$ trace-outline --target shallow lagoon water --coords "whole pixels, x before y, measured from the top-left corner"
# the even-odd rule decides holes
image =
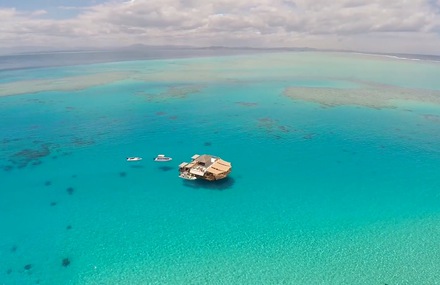
[[[46,80],[51,75],[86,73],[101,77],[108,73],[126,72],[123,79],[103,81],[101,85],[81,83],[81,88],[75,88],[75,77],[63,78],[69,88],[48,85],[34,93],[27,79],[14,82],[26,87],[28,93],[0,98],[1,125],[0,220],[0,284],[357,284],[438,284],[440,270],[438,237],[440,233],[440,107],[435,100],[418,100],[427,90],[435,97],[440,88],[436,79],[440,66],[431,62],[417,62],[340,54],[289,53],[209,58],[154,60],[44,69]],[[184,181],[177,177],[177,166],[195,153],[219,155],[233,164],[231,176],[220,184]],[[335,89],[365,88],[365,82],[377,89],[383,87],[385,93],[400,87],[415,96],[398,98],[396,92],[386,98],[392,102],[390,107],[364,105],[365,100],[328,105],[325,96],[337,96]],[[311,100],[286,96],[287,88],[321,88],[319,95]],[[155,163],[152,159],[161,152],[174,158],[170,163]],[[145,160],[129,163],[124,159],[129,156],[141,156]],[[23,78],[32,78],[35,70],[21,70]],[[2,94],[11,93],[3,85]],[[71,263],[63,266],[66,257]]]

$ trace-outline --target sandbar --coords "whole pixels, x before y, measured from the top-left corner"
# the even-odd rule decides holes
[[[440,105],[440,91],[436,90],[420,89],[406,88],[389,85],[362,82],[359,88],[338,88],[316,87],[303,87],[299,86],[289,87],[284,90],[283,94],[288,97],[293,99],[298,100],[316,103],[328,107],[333,107],[345,105],[352,105],[377,109],[386,108],[397,108],[402,101],[425,103],[431,104]]]

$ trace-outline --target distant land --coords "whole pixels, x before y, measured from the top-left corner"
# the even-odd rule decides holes
[[[35,53],[57,53],[80,52],[97,52],[120,51],[134,51],[157,50],[238,50],[261,51],[314,51],[318,49],[303,47],[274,47],[270,48],[260,47],[250,47],[244,46],[238,47],[216,46],[209,46],[203,47],[179,45],[156,45],[134,44],[132,45],[117,47],[95,48],[88,48],[82,47],[59,49],[42,46],[27,46],[8,48],[0,48],[0,55],[11,55]]]

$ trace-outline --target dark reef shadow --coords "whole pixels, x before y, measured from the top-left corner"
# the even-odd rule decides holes
[[[9,165],[5,165],[7,166],[3,166],[3,170],[6,172],[11,172],[9,171],[13,170],[13,166]]]
[[[120,172],[119,175],[121,177],[126,177],[127,175],[127,173],[125,172]]]
[[[78,147],[89,146],[95,144],[95,141],[91,139],[88,139],[76,137],[72,139],[72,143],[73,145]]]
[[[28,271],[28,270],[32,269],[32,264],[28,264],[24,266],[24,270]]]
[[[308,140],[312,140],[315,136],[315,134],[313,133],[309,133],[303,136],[303,139]]]
[[[36,160],[31,163],[34,167],[35,166],[42,164],[42,161],[38,160]]]
[[[158,168],[160,169],[160,170],[164,172],[167,172],[172,170],[176,168],[168,166],[162,166]]]
[[[204,146],[212,146],[212,143],[210,142],[206,142],[205,141]]]
[[[235,104],[240,105],[246,107],[253,107],[258,105],[258,103],[254,102],[247,102],[241,101],[239,102],[235,102]]]
[[[68,187],[66,190],[66,192],[70,195],[72,195],[74,192],[75,191],[73,187]]]
[[[183,185],[190,188],[197,189],[217,190],[221,191],[226,190],[230,188],[234,185],[235,181],[236,180],[232,177],[227,177],[225,178],[220,180],[214,181],[208,181],[200,179],[195,180],[193,181],[187,180],[183,180]]]
[[[68,267],[70,265],[71,261],[70,262],[69,258],[64,258],[62,261],[62,266],[64,267]]]
[[[290,131],[289,127],[285,126],[279,126],[278,129],[282,132],[287,133],[291,132]]]
[[[15,166],[18,168],[24,168],[30,164],[34,165],[38,165],[43,163],[39,160],[50,155],[51,151],[51,148],[52,144],[49,144],[45,143],[47,144],[42,144],[36,149],[24,149],[14,154],[9,157],[9,161]],[[38,140],[37,142],[33,142],[35,143],[39,143]]]

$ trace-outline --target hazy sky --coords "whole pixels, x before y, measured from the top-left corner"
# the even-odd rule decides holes
[[[440,0],[296,0],[160,0],[133,0],[129,1],[111,0],[0,0],[0,48],[18,46],[97,47],[128,45],[136,43],[155,45],[169,44],[203,46],[215,45],[234,46],[281,47],[279,46],[348,49],[368,51],[425,53],[440,54]]]

